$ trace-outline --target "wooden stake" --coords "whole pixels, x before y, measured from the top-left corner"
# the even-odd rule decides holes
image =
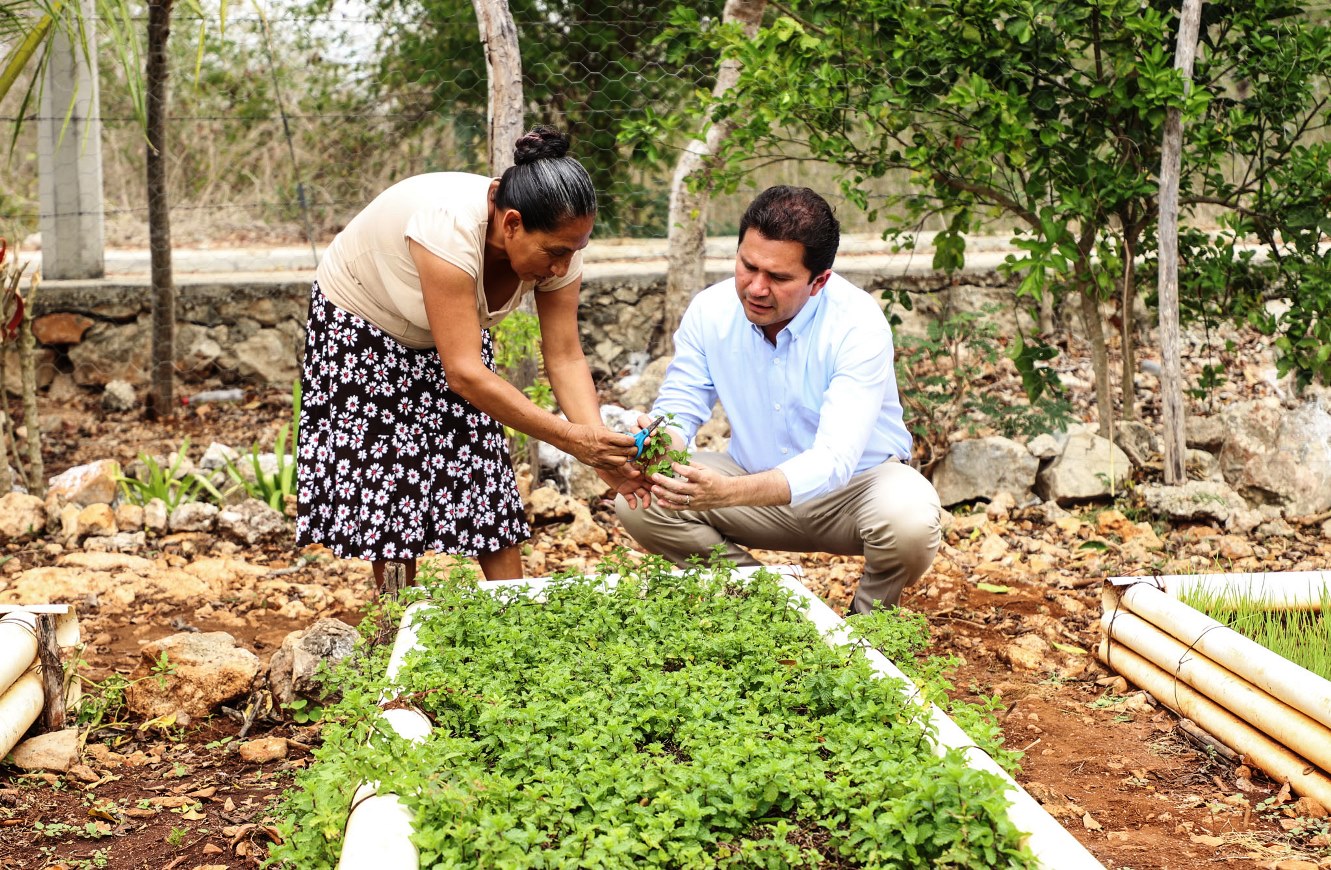
[[[37,616],[38,656],[45,698],[41,722],[44,731],[57,731],[65,728],[66,718],[64,672],[56,637],[55,615],[41,614]]]

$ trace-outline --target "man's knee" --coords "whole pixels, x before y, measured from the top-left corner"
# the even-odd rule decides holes
[[[941,541],[941,508],[936,493],[928,481],[909,468],[901,468],[894,476],[896,485],[874,486],[860,512],[860,533],[864,542],[866,558],[877,556],[913,567],[912,574],[922,574],[933,560]]]

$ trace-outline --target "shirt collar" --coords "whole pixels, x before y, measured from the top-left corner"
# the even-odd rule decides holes
[[[789,333],[791,341],[802,337],[810,328],[820,308],[827,289],[825,284],[818,294],[810,298],[795,317],[776,335],[779,343],[782,333]],[[762,328],[753,323],[749,323],[750,328],[761,338],[766,341]],[[742,305],[739,313],[743,316]]]

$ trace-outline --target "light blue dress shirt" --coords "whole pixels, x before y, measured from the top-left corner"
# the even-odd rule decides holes
[[[843,487],[853,475],[891,459],[910,460],[912,440],[904,424],[895,376],[891,328],[875,299],[834,272],[825,286],[778,335],[774,347],[746,317],[732,278],[709,287],[692,300],[674,337],[676,351],[651,414],[674,413],[676,426],[690,442],[719,399],[732,427],[729,454],[734,461],[751,474],[777,467],[788,480],[794,505]]]

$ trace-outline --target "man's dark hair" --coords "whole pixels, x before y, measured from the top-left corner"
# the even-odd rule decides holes
[[[803,264],[814,277],[831,268],[839,245],[839,224],[829,203],[812,189],[782,185],[769,188],[758,195],[747,208],[740,221],[739,238],[742,243],[747,230],[753,228],[769,240],[800,242],[804,247]]]

